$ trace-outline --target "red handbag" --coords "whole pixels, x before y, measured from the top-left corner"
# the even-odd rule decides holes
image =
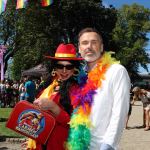
[[[11,114],[6,124],[6,127],[11,129],[15,131],[36,141],[42,144],[45,144],[53,129],[54,129],[55,123],[55,118],[49,113],[40,110],[31,103],[30,103],[26,101],[22,101],[18,102],[11,113]]]

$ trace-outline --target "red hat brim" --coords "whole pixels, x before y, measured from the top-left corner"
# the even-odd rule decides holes
[[[47,58],[55,60],[70,60],[79,61],[84,60],[84,58],[78,57],[66,57],[68,58],[62,57],[57,57],[45,56]]]

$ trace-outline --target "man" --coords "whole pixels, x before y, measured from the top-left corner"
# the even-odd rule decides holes
[[[92,125],[91,130],[90,150],[116,150],[123,130],[125,126],[125,123],[128,112],[129,106],[130,84],[130,80],[128,74],[126,70],[122,65],[114,63],[115,64],[107,63],[108,59],[105,55],[106,55],[103,49],[103,41],[102,37],[98,32],[98,31],[92,28],[86,28],[79,32],[78,36],[79,46],[79,51],[81,55],[87,63],[87,67],[88,75],[92,74],[94,79],[94,73],[99,72],[96,78],[99,78],[99,81],[103,81],[99,85],[96,90],[96,94],[94,96],[91,110],[90,117]]]
[[[34,82],[32,81],[32,77],[31,76],[27,76],[27,81],[25,83],[25,100],[29,101],[29,102],[33,103],[33,102],[35,98],[36,87]]]

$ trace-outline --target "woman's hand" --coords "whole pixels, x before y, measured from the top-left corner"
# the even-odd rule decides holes
[[[45,110],[50,110],[56,117],[60,112],[60,107],[52,100],[47,99],[49,98],[40,98],[36,99],[33,103],[35,105],[39,107],[40,109]]]

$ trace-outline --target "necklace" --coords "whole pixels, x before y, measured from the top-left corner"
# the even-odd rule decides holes
[[[105,74],[108,69],[111,65],[115,63],[120,63],[115,60],[115,59],[111,57],[111,53],[106,52],[98,62],[95,68],[92,69],[88,74],[88,78],[85,76],[86,81],[84,85],[79,85],[79,89],[73,92],[71,97],[73,108],[74,109],[72,114],[71,119],[69,123],[70,124],[70,128],[68,140],[66,144],[67,150],[88,150],[89,148],[90,141],[91,137],[90,129],[92,126],[92,124],[89,118],[91,112],[91,108],[93,101],[93,97],[96,92],[97,87],[98,88],[101,88],[102,82],[104,79],[105,81]],[[82,81],[83,79],[83,75],[81,75],[82,77]]]

